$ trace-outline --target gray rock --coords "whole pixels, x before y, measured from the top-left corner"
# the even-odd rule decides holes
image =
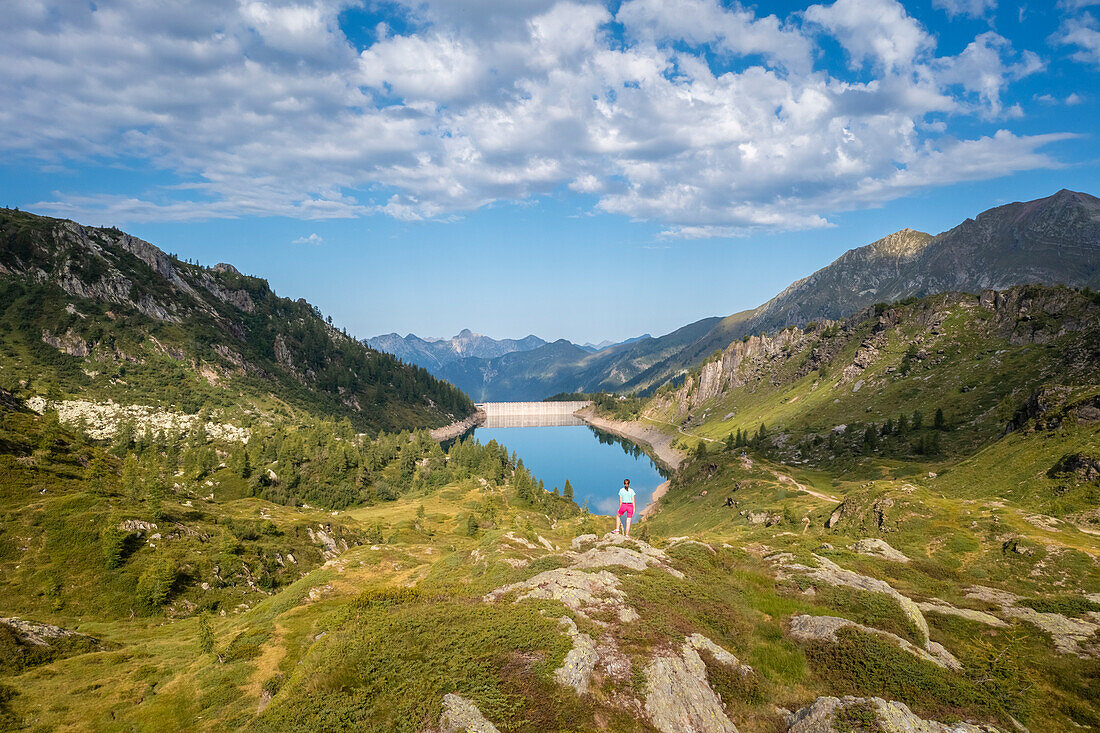
[[[961,617],[973,621],[1000,628],[1008,627],[1007,623],[993,615],[973,609],[960,608],[947,603],[939,599],[932,599],[931,601],[917,603],[918,607],[925,613],[936,613]]]
[[[487,594],[483,599],[488,602],[494,602],[513,592],[519,593],[515,600],[542,599],[559,601],[572,610],[587,618],[594,613],[611,613],[623,620],[623,612],[628,610],[637,618],[636,612],[628,608],[625,595],[619,588],[620,582],[618,577],[607,571],[591,573],[569,568],[562,568],[542,572],[528,580],[503,586]]]
[[[821,616],[799,615],[791,619],[789,629],[791,637],[800,641],[827,641],[835,643],[839,640],[836,635],[839,630],[845,628],[852,628],[858,631],[874,634],[890,640],[906,651],[920,658],[947,669],[962,670],[962,664],[942,646],[934,642],[929,642],[926,650],[916,646],[910,642],[892,633],[868,627],[846,619],[830,616]]]
[[[948,724],[922,719],[917,716],[903,703],[890,701],[879,698],[858,698],[849,696],[841,699],[833,697],[820,697],[810,705],[787,716],[788,733],[837,733],[838,728],[834,727],[838,712],[853,706],[873,710],[877,724],[874,730],[880,733],[996,733],[997,729],[990,726],[977,726],[963,722]]]
[[[498,729],[488,720],[484,716],[472,701],[453,693],[444,695],[443,704],[443,711],[440,721],[440,733],[499,733]]]
[[[1028,622],[1050,634],[1056,649],[1060,652],[1085,658],[1089,657],[1100,658],[1100,643],[1097,643],[1095,636],[1100,629],[1100,624],[1085,620],[1066,617],[1060,614],[1039,612],[1029,607],[1015,605],[1020,597],[1007,591],[981,586],[973,586],[967,589],[966,597],[998,605],[1004,615]]]
[[[588,689],[590,679],[599,657],[596,645],[592,638],[587,634],[579,631],[574,621],[564,616],[559,619],[560,623],[566,627],[566,634],[572,638],[573,646],[566,656],[561,667],[555,670],[553,674],[555,680],[561,684],[572,688],[579,694],[585,694]]]
[[[691,645],[696,651],[706,650],[719,662],[737,670],[743,675],[753,674],[753,670],[751,666],[743,663],[735,656],[708,638],[697,633],[686,638],[686,643]]]
[[[864,538],[856,542],[851,548],[855,552],[862,554],[880,557],[889,560],[897,562],[906,563],[910,562],[909,558],[881,539],[875,538]]]
[[[672,648],[657,653],[646,668],[647,689],[645,711],[651,723],[662,733],[737,733],[737,728],[725,714],[722,704],[708,683],[705,664],[690,642],[686,640],[678,655]]]
[[[51,642],[64,638],[77,637],[84,638],[95,644],[100,644],[97,639],[75,631],[52,625],[30,621],[15,617],[0,618],[0,623],[9,627],[24,643],[36,646],[52,646]]]
[[[584,544],[596,542],[600,538],[595,534],[585,534],[575,537],[572,541],[571,545],[574,550],[580,551]]]
[[[820,565],[816,569],[791,562],[790,555],[777,555],[772,558],[781,563],[785,571],[793,570],[803,573],[816,580],[834,585],[850,587],[859,590],[882,593],[894,599],[916,626],[926,644],[929,635],[927,622],[918,606],[910,599],[899,592],[884,581],[859,574],[842,568],[830,560],[815,554],[814,557]]]

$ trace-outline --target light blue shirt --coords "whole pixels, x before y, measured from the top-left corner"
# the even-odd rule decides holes
[[[619,496],[621,503],[627,503],[634,504],[635,493],[632,488],[623,487],[619,491]]]

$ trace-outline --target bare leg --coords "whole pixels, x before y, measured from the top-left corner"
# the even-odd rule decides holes
[[[619,532],[621,529],[621,516],[617,514],[616,516],[615,531],[615,532]]]
[[[625,536],[628,537],[630,536],[630,529],[631,519],[628,515],[625,520]]]

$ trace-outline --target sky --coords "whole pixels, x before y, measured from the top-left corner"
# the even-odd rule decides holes
[[[304,297],[360,338],[392,331],[445,338],[465,327],[498,338],[528,335],[594,342],[667,332],[695,320],[751,308],[848,250],[907,226],[937,234],[994,205],[1046,196],[1064,188],[1100,195],[1100,0],[946,0],[735,3],[718,0],[519,0],[111,1],[22,0],[5,6],[0,50],[0,205],[126,230],[180,256],[207,264],[227,262],[268,280],[281,296]]]

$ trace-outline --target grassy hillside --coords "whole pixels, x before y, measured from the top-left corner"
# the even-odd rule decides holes
[[[441,425],[471,413],[473,404],[462,393],[419,369],[367,348],[326,322],[319,311],[304,301],[277,297],[262,279],[243,275],[227,264],[209,268],[181,261],[117,230],[82,227],[71,222],[0,209],[0,383],[9,390],[20,387],[45,395],[158,406],[194,414],[203,408],[268,413],[287,411],[318,417],[347,418],[360,430],[397,429]]]
[[[838,730],[889,730],[900,718],[989,725],[995,730],[1070,731],[1100,727],[1100,400],[1094,295],[1062,288],[1025,288],[998,295],[951,295],[871,309],[850,319],[739,343],[648,403],[601,396],[604,408],[672,431],[689,454],[652,517],[634,526],[634,539],[602,534],[612,525],[543,490],[504,446],[459,444],[446,451],[420,433],[366,437],[334,421],[254,425],[247,445],[197,432],[180,441],[120,437],[96,442],[0,393],[0,482],[5,493],[0,538],[0,616],[59,626],[44,648],[28,640],[27,622],[0,621],[0,721],[29,730],[328,730],[669,731],[785,732],[804,718],[822,714]]]

